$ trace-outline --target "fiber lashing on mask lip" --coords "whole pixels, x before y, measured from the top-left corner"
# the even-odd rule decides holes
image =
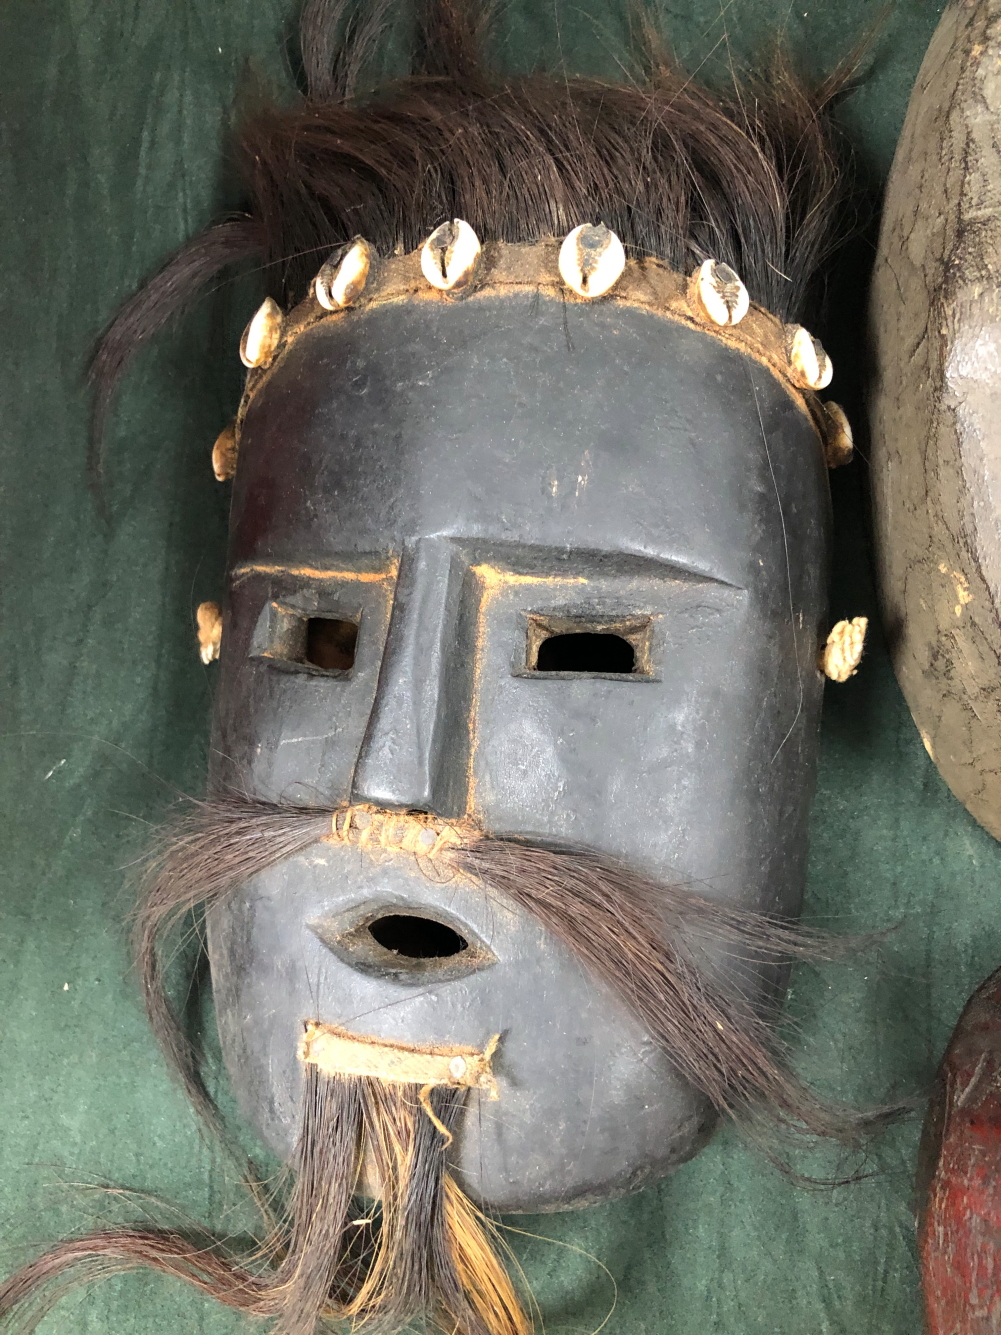
[[[414,1045],[355,1034],[335,1025],[309,1021],[298,1048],[299,1061],[316,1065],[323,1074],[331,1076],[346,1075],[379,1079],[390,1083],[418,1085],[422,1087],[444,1085],[459,1088],[476,1088],[486,1091],[490,1101],[498,1099],[497,1083],[491,1068],[491,1060],[500,1036],[494,1034],[482,1050],[465,1045],[433,1046]]]
[[[429,813],[387,811],[370,804],[355,804],[337,808],[332,814],[330,832],[325,837],[326,841],[344,843],[363,848],[382,848],[386,851],[408,853],[422,859],[433,859],[441,855],[445,849],[466,844],[476,839],[482,833],[470,820],[445,821]]]

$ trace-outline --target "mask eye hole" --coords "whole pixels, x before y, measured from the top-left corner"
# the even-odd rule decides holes
[[[457,932],[447,925],[436,920],[414,915],[390,914],[368,923],[368,931],[378,944],[387,950],[410,959],[440,959],[454,957],[468,948],[468,942]]]
[[[355,668],[360,616],[333,612],[326,615],[310,615],[309,611],[277,601],[265,603],[260,613],[252,636],[249,652],[251,658],[265,659],[278,670],[336,678],[347,679]]]
[[[306,625],[306,639],[304,661],[325,670],[349,671],[354,666],[358,629],[357,623],[351,621],[327,618],[308,618]]]
[[[556,677],[564,679],[579,677],[643,680],[655,680],[652,647],[653,618],[649,616],[630,616],[626,617],[531,613],[527,618],[527,632],[524,663],[515,666],[515,675]]]
[[[629,674],[636,670],[636,654],[633,645],[621,635],[583,631],[575,633],[551,635],[539,645],[535,670],[540,672]]]

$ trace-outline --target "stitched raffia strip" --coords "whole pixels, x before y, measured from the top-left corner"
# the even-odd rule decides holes
[[[413,1045],[354,1034],[337,1026],[312,1021],[307,1023],[297,1051],[300,1061],[314,1064],[324,1074],[368,1077],[396,1084],[413,1084],[423,1087],[444,1085],[456,1088],[473,1088],[485,1091],[489,1100],[498,1099],[497,1083],[490,1064],[500,1036],[493,1035],[482,1050],[464,1045],[434,1046]]]

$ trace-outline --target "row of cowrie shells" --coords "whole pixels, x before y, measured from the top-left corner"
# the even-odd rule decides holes
[[[571,290],[590,300],[604,295],[612,289],[625,270],[626,256],[620,239],[602,224],[574,227],[561,244],[558,263],[560,275]],[[481,244],[474,230],[463,220],[455,219],[435,228],[421,249],[421,269],[429,284],[442,291],[459,294],[473,281],[481,254]],[[751,307],[748,291],[732,267],[707,258],[691,277],[689,300],[697,315],[718,326],[736,326]],[[322,308],[332,311],[351,305],[363,292],[374,255],[368,243],[360,238],[334,251],[313,280],[313,294]],[[788,326],[787,345],[792,377],[801,388],[825,389],[833,377],[833,366],[821,344],[803,326]],[[240,357],[247,368],[266,366],[273,357],[281,338],[283,315],[273,299],[267,298],[252,318],[241,340]]]

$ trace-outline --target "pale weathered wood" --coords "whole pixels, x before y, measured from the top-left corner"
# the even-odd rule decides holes
[[[1001,0],[954,0],[944,12],[918,75],[890,178],[872,291],[871,325],[876,371],[871,395],[872,471],[878,564],[884,615],[895,670],[927,749],[953,792],[990,832],[1001,834],[1001,396]]]

